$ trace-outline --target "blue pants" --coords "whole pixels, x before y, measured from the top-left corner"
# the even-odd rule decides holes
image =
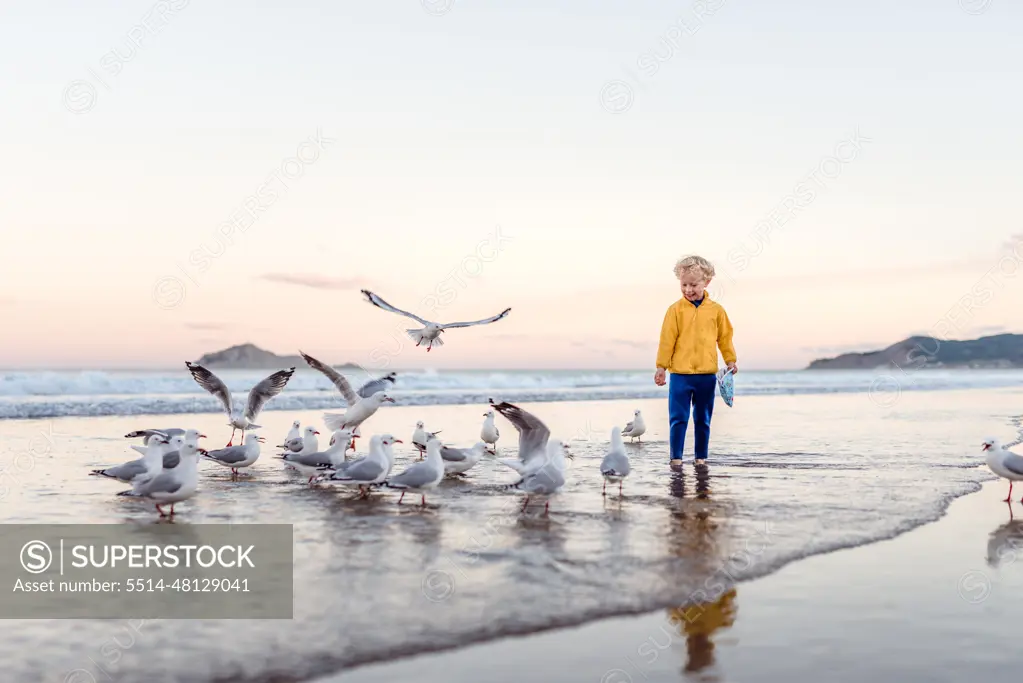
[[[669,378],[670,458],[681,459],[683,454],[683,447],[690,417],[690,405],[695,409],[693,416],[695,431],[695,459],[707,459],[711,422],[717,385],[716,374],[680,374],[670,373]]]

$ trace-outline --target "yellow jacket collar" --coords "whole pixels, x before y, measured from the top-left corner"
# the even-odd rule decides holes
[[[712,300],[709,294],[709,291],[705,290],[703,298],[700,305],[702,306],[706,305],[712,301]],[[682,301],[691,306],[696,307],[694,303],[690,301],[683,295],[681,298]]]

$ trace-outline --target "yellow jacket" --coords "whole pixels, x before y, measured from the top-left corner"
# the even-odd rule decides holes
[[[736,363],[736,354],[732,342],[733,328],[723,307],[711,299],[707,292],[698,307],[683,297],[669,307],[663,321],[655,366],[676,374],[712,374],[718,371],[718,347],[726,363]]]

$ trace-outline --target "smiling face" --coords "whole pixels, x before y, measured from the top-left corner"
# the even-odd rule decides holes
[[[679,278],[680,282],[680,288],[683,295],[688,301],[697,301],[703,298],[706,288],[711,280],[702,274],[699,269],[690,269],[681,273]]]

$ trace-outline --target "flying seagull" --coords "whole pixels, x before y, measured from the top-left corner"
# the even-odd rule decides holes
[[[470,322],[440,323],[428,321],[416,315],[394,307],[375,294],[367,290],[361,290],[369,302],[382,309],[408,317],[422,324],[424,328],[414,328],[406,330],[411,339],[417,342],[416,347],[420,346],[424,342],[428,342],[428,352],[434,344],[442,346],[443,342],[440,338],[441,333],[448,329],[488,324],[501,320],[509,314],[511,308],[507,308],[500,313],[490,318]]]
[[[232,447],[235,432],[260,428],[262,426],[253,422],[267,402],[281,393],[295,371],[295,367],[275,372],[261,381],[249,392],[247,402],[241,414],[236,414],[230,391],[222,380],[203,366],[186,361],[186,365],[196,382],[203,388],[221,401],[229,417],[229,425],[233,427],[232,434],[227,447]]]
[[[324,418],[329,429],[336,431],[350,426],[352,430],[352,445],[359,434],[358,426],[372,415],[380,406],[382,402],[395,402],[382,390],[376,391],[365,398],[360,397],[353,389],[344,375],[328,365],[301,351],[301,355],[310,367],[325,375],[340,393],[347,408],[346,412],[342,415],[324,413]]]

